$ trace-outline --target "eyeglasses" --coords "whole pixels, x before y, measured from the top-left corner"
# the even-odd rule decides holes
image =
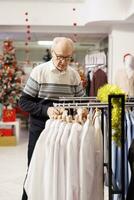
[[[68,62],[69,61],[71,60],[71,56],[69,56],[65,57],[57,54],[56,53],[53,49],[53,51],[55,55],[57,60],[60,61],[64,60]]]

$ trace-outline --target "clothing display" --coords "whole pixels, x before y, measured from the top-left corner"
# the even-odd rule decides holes
[[[99,68],[93,73],[93,77],[90,84],[90,91],[89,96],[97,96],[97,92],[100,87],[105,86],[103,85],[107,83],[107,76],[105,72],[100,68]]]
[[[26,192],[29,200],[43,200],[47,199],[56,200],[62,200],[66,199],[71,200],[87,200],[92,197],[92,200],[103,200],[103,151],[102,136],[100,120],[100,112],[98,109],[95,113],[94,118],[88,117],[85,123],[81,124],[76,121],[72,122],[63,121],[59,119],[54,120],[52,119],[48,120],[46,124],[46,128],[42,132],[36,144],[35,148],[28,171],[24,186]]]
[[[46,147],[44,144],[45,144],[47,139],[48,139],[48,136],[50,137],[50,133],[49,135],[47,133],[49,129],[50,131],[50,127],[53,128],[55,121],[54,121],[50,119],[46,123],[46,127],[41,134],[37,142],[36,149],[36,151],[34,151],[34,156],[32,156],[31,165],[29,165],[29,168],[27,176],[25,183],[25,187],[27,188],[27,194],[29,194],[29,199],[41,199],[44,189],[43,185],[42,172],[44,169],[44,163],[46,168],[47,161],[46,163],[47,156]],[[44,152],[45,153],[40,153],[40,152]],[[36,165],[33,164],[36,163]],[[41,184],[36,184],[39,183]]]
[[[125,174],[124,172],[125,180],[125,196],[127,200],[130,200],[134,198],[133,194],[133,183],[134,185],[133,178],[133,170],[132,165],[134,157],[133,150],[134,132],[134,112],[130,110],[126,110],[125,115],[125,145],[124,143],[125,151],[124,164],[123,168],[125,168]],[[113,181],[113,186],[116,191],[120,190],[122,186],[121,173],[121,147],[119,146],[113,141],[112,144],[112,163]],[[113,200],[119,200],[121,199],[121,195],[119,193],[117,196],[117,194],[113,196]]]
[[[95,53],[87,54],[85,57],[85,64],[86,66],[95,65],[106,65],[106,56],[105,52],[99,52]]]
[[[134,47],[133,43],[134,39],[134,0],[119,1],[93,0],[61,0],[29,1],[17,1],[1,1],[1,14],[0,38],[1,42],[0,65],[0,123],[1,171],[1,178],[0,200],[113,200],[134,200]],[[5,123],[5,109],[10,119]],[[10,110],[16,111],[16,117],[12,118]],[[17,143],[16,147],[2,147],[11,145]],[[9,172],[14,178],[9,177]],[[12,47],[12,41],[16,47]],[[81,113],[85,109],[87,113]],[[8,131],[12,133],[8,136]],[[8,8],[10,10],[7,15]]]
[[[131,178],[130,183],[128,189],[127,196],[126,200],[133,200],[134,198],[134,188],[133,190],[134,184],[134,138],[133,140],[130,147],[129,151],[128,158],[130,165],[132,175]]]
[[[89,116],[83,127],[83,130],[81,138],[80,155],[80,184],[80,188],[81,191],[80,196],[81,194],[80,199],[84,199],[86,200],[94,198],[93,196],[94,194],[94,188],[95,172],[95,165],[94,167],[95,161],[95,136],[94,138],[95,129],[92,124],[90,117]]]

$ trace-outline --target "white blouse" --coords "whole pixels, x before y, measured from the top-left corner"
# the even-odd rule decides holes
[[[44,164],[46,163],[45,146],[44,144],[46,140],[49,135],[49,131],[51,126],[55,123],[52,119],[49,119],[46,123],[45,129],[42,132],[40,136],[37,141],[33,154],[31,160],[28,170],[27,175],[24,186],[25,189],[28,197],[28,200],[42,200],[43,192],[44,191],[42,175],[43,175],[43,171],[45,166]]]
[[[102,200],[104,199],[103,194],[103,140],[101,128],[100,117],[100,113],[101,115],[100,111],[96,111],[94,118],[95,135],[95,172],[96,180],[95,178],[94,196],[95,196],[94,200]]]
[[[61,122],[60,120],[55,120],[56,122],[55,121],[55,126],[51,128],[51,132],[50,133],[51,135],[50,140],[49,140],[47,145],[45,145],[47,149],[47,158],[46,163],[47,167],[44,168],[44,193],[43,197],[44,195],[44,200],[49,199],[53,199],[53,174],[54,170],[53,172],[54,158],[54,146],[55,142],[59,129]],[[41,198],[40,200],[42,200]]]
[[[52,186],[53,192],[53,200],[59,200],[58,187],[60,183],[59,180],[62,174],[61,173],[59,170],[60,160],[60,144],[61,138],[63,134],[66,124],[66,122],[61,122],[60,124],[58,133],[55,141],[54,148],[54,155],[53,170],[53,182]],[[61,193],[62,191],[60,187]]]
[[[79,151],[80,139],[82,128],[82,126],[81,125],[77,123],[73,123],[71,130],[71,131],[67,144],[67,160],[66,164],[67,168],[67,175],[66,196],[66,200],[79,200]]]
[[[71,131],[72,123],[67,123],[64,129],[64,131],[61,138],[60,143],[59,159],[59,163],[58,174],[61,174],[58,177],[58,200],[65,200],[66,198],[66,181],[67,177],[65,176],[67,176],[66,171],[66,163],[67,155],[66,148],[69,136]]]
[[[95,129],[90,119],[87,119],[83,127],[81,136],[80,153],[80,158],[79,162],[80,168],[80,200],[95,200],[93,191],[94,192],[93,188],[97,186],[94,185],[94,179],[96,178],[95,165],[95,137],[94,139],[95,133]]]

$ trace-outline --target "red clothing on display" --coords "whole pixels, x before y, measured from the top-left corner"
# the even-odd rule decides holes
[[[93,75],[93,77],[91,83],[89,96],[97,96],[97,92],[99,88],[103,86],[103,85],[107,83],[107,76],[105,72],[101,69],[99,68]]]

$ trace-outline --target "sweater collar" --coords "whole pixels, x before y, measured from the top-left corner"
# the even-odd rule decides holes
[[[64,74],[68,71],[68,67],[67,69],[63,71],[59,71],[54,65],[52,59],[50,62],[50,69],[51,71],[57,73]]]

